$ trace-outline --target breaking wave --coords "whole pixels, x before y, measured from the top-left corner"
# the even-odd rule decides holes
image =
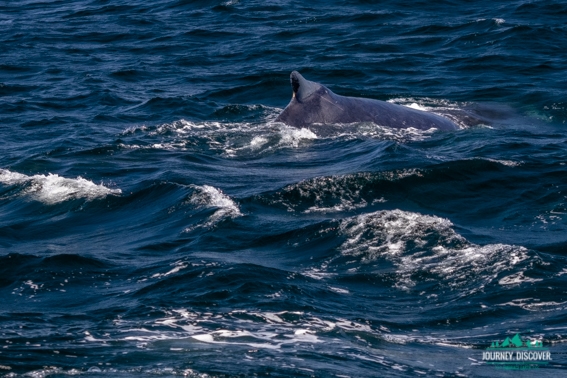
[[[112,189],[108,188],[102,184],[96,184],[79,176],[75,179],[64,178],[56,174],[40,175],[29,176],[4,169],[0,169],[0,183],[9,187],[15,188],[15,194],[4,194],[4,198],[16,195],[19,196],[25,196],[48,205],[56,204],[62,202],[75,199],[82,199],[91,200],[103,198],[109,195],[119,195],[123,192],[119,189]],[[13,191],[7,192],[12,193]]]

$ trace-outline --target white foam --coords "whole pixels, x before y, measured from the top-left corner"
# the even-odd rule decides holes
[[[273,108],[266,108],[264,112],[266,116],[263,123],[237,122],[195,122],[182,119],[171,123],[162,124],[154,127],[140,126],[129,127],[120,134],[125,141],[119,145],[123,148],[129,149],[188,150],[195,148],[202,149],[202,145],[206,144],[211,151],[216,151],[222,155],[231,158],[237,156],[270,152],[288,148],[299,148],[313,140],[324,138],[351,138],[369,137],[379,139],[393,140],[402,142],[426,139],[435,133],[436,129],[420,130],[412,128],[400,129],[385,127],[371,123],[361,123],[345,125],[330,135],[321,136],[309,129],[291,127],[274,120],[281,109]],[[402,99],[411,102],[408,106],[422,110],[432,110],[415,99]],[[131,136],[136,138],[128,141]],[[438,105],[435,109],[441,109]]]
[[[512,301],[500,304],[497,306],[511,306],[520,307],[525,310],[542,312],[543,311],[556,311],[567,308],[567,302],[559,302],[553,301],[543,302],[539,299],[535,298],[523,298],[519,299],[513,299]]]
[[[469,285],[471,281],[480,280],[480,285],[475,285],[473,290],[480,290],[484,284],[490,282],[501,272],[509,270],[528,258],[527,250],[523,247],[500,244],[480,246],[469,242],[453,230],[453,224],[447,219],[398,210],[376,212],[348,218],[340,222],[339,230],[347,239],[340,247],[341,254],[355,257],[355,269],[359,269],[361,263],[366,264],[374,263],[382,259],[389,260],[395,264],[397,273],[397,288],[407,289],[415,285],[412,278],[415,272],[423,271],[437,275],[450,287]],[[501,284],[515,283],[515,279],[501,281]],[[521,279],[526,282],[531,279],[522,275]]]
[[[138,131],[146,132],[148,129],[149,128],[144,125],[139,125],[141,126],[133,126],[129,127],[121,133],[119,134],[122,136],[130,135],[135,133]]]
[[[304,213],[321,213],[338,212],[351,211],[356,209],[363,208],[367,206],[367,202],[363,200],[357,203],[345,199],[341,199],[341,203],[330,207],[325,207],[313,206],[304,211]],[[374,201],[383,202],[387,201],[382,198]]]
[[[409,104],[403,105],[410,108],[419,110],[423,111],[427,111],[430,109],[426,107],[416,103],[413,103]]]
[[[230,197],[226,195],[220,190],[212,186],[206,185],[201,186],[195,185],[190,185],[194,190],[194,192],[187,202],[199,208],[216,208],[218,209],[214,214],[210,216],[205,224],[200,225],[200,227],[208,228],[212,227],[222,220],[229,218],[235,218],[243,215],[238,206]],[[184,230],[187,232],[194,229],[194,227]]]
[[[336,138],[345,138],[354,139],[362,137],[384,140],[390,140],[402,143],[413,141],[419,141],[427,139],[437,131],[434,127],[427,130],[422,130],[411,127],[407,128],[395,128],[387,126],[378,125],[373,123],[359,123],[361,124],[350,125],[350,127],[345,127],[343,132],[333,137]]]
[[[350,293],[349,290],[335,287],[329,286],[328,288],[331,290],[340,294],[348,294]]]
[[[235,128],[239,129],[241,127],[247,125],[244,123],[237,124],[233,123],[223,123],[212,121],[201,122],[199,123],[182,119],[171,123],[163,124],[157,127],[155,131],[148,133],[151,135],[160,135],[169,132],[173,132],[180,135],[185,135],[206,132],[212,132],[221,130],[230,130]]]
[[[257,150],[269,142],[268,138],[264,136],[255,136],[250,143],[250,147],[255,150]]]
[[[11,372],[3,376],[7,378],[18,377],[44,378],[55,375],[60,376],[74,376],[81,375],[105,377],[108,376],[119,376],[123,375],[130,376],[138,376],[142,375],[157,376],[177,376],[195,378],[211,378],[209,374],[196,372],[191,369],[177,369],[170,367],[148,368],[138,368],[121,370],[110,367],[105,367],[91,366],[86,371],[74,368],[67,370],[59,367],[51,366],[46,366],[42,369],[34,370],[19,375],[15,373]],[[78,357],[76,356],[68,355],[65,357]]]
[[[409,177],[424,177],[424,174],[422,170],[415,168],[409,169],[404,169],[382,172],[380,173],[380,177],[386,179],[390,181],[397,181]]]
[[[438,109],[449,109],[453,110],[462,108],[460,107],[462,106],[458,103],[442,99],[431,98],[427,97],[417,99],[410,97],[407,98],[402,97],[398,98],[394,98],[387,101],[387,102],[397,104],[416,109],[426,111],[430,111]]]
[[[224,194],[222,191],[212,186],[206,185],[201,186],[193,185],[193,187],[197,192],[189,200],[192,204],[201,206],[212,207],[216,207],[221,209],[225,209],[229,212],[239,216],[242,215],[238,207],[232,199]]]
[[[528,282],[536,282],[544,280],[542,279],[537,279],[526,277],[525,277],[523,272],[519,272],[502,278],[498,281],[500,285],[504,286],[507,285],[515,285]]]
[[[56,174],[40,175],[29,176],[0,168],[0,183],[7,185],[26,185],[22,193],[34,199],[49,205],[63,202],[69,200],[83,198],[87,200],[92,200],[105,197],[108,195],[118,195],[123,192],[119,189],[110,189],[101,184],[98,185],[79,176],[75,179],[64,178]]]
[[[342,253],[353,255],[364,255],[364,260],[374,260],[377,256],[385,254],[396,255],[405,250],[405,244],[410,241],[425,245],[423,240],[432,229],[451,238],[459,238],[451,229],[452,223],[446,219],[398,210],[369,213],[350,218],[340,223],[341,232],[349,237],[341,247]]]
[[[313,279],[320,280],[326,279],[331,277],[336,276],[336,274],[328,272],[324,269],[311,268],[301,273],[302,275]]]
[[[214,341],[213,335],[211,334],[200,334],[198,335],[192,335],[191,337],[199,341],[210,343],[213,343]]]
[[[486,158],[470,158],[467,160],[484,160],[500,164],[505,166],[512,167],[516,167],[520,166],[525,163],[522,161],[502,160],[498,159]]]
[[[336,322],[323,319],[301,312],[284,311],[280,312],[259,312],[236,309],[227,314],[198,313],[183,309],[167,311],[169,316],[154,321],[155,325],[159,325],[160,330],[153,331],[143,328],[134,327],[123,331],[126,335],[115,340],[142,342],[145,347],[149,342],[168,340],[176,340],[190,338],[200,342],[212,344],[244,345],[258,349],[266,349],[277,350],[286,345],[299,343],[316,344],[324,342],[321,335],[338,327],[342,329],[374,333],[370,326],[345,319],[340,319]],[[170,331],[163,329],[167,327]]]
[[[162,124],[155,127],[137,126],[126,129],[121,134],[126,140],[129,136],[140,133],[146,134],[145,144],[140,142],[139,138],[131,142],[125,141],[119,145],[126,149],[187,150],[195,146],[201,146],[204,142],[212,151],[217,151],[227,157],[233,157],[241,154],[258,153],[266,150],[270,151],[282,148],[299,148],[304,141],[317,139],[317,135],[307,129],[299,129],[273,122],[273,118],[277,115],[278,109],[272,108],[266,108],[268,115],[265,123],[233,122],[193,122],[182,119],[171,123]],[[252,108],[258,107],[265,108],[261,106],[253,106]]]
[[[370,322],[360,322],[347,318],[327,319],[318,317],[305,312],[282,311],[277,313],[236,309],[228,313],[197,313],[187,309],[182,308],[174,310],[165,310],[165,318],[143,321],[152,331],[145,328],[139,328],[139,319],[121,323],[121,332],[103,341],[122,344],[134,342],[140,348],[149,348],[167,353],[193,350],[196,342],[219,346],[245,346],[249,348],[247,358],[261,358],[262,354],[254,354],[261,350],[288,353],[300,348],[310,349],[316,345],[327,345],[332,355],[349,356],[358,360],[368,360],[388,366],[393,365],[385,352],[374,349],[368,340],[376,338],[402,344],[415,342],[450,346],[463,347],[459,344],[449,341],[442,337],[411,335],[393,335],[389,333],[384,337],[383,331],[372,326]],[[152,370],[154,375],[181,375],[194,374],[193,370],[181,371],[164,366]],[[93,369],[88,373],[100,373],[104,375],[113,375],[109,368],[101,366]],[[143,373],[148,371],[139,369],[133,372]],[[85,368],[95,365],[92,360]],[[175,343],[163,342],[175,339]],[[300,355],[295,361],[302,360]],[[343,336],[337,339],[337,333]],[[376,355],[377,351],[385,355]],[[133,327],[128,329],[129,324]]]
[[[181,261],[178,261],[173,264],[174,268],[165,273],[157,273],[151,276],[151,278],[159,278],[168,276],[177,273],[183,269],[187,268],[188,264]]]
[[[264,315],[263,316],[268,322],[273,323],[284,323],[284,321],[279,317],[277,313],[266,312],[262,314]]]
[[[24,283],[24,284],[29,286],[32,290],[36,291],[40,288],[39,287],[38,285],[33,283],[33,281],[29,280],[22,283]]]
[[[299,129],[287,126],[283,126],[280,130],[281,140],[280,138],[279,145],[281,146],[285,146],[297,148],[302,141],[307,140],[313,140],[319,138],[311,130],[303,128]]]

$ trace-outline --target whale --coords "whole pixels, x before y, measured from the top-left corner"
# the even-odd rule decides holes
[[[400,105],[374,99],[343,96],[334,93],[324,85],[307,80],[297,70],[290,73],[290,81],[293,93],[291,100],[284,110],[279,114],[275,121],[280,122],[292,127],[303,128],[315,125],[330,125],[360,123],[373,123],[382,126],[399,129],[415,128],[421,130],[437,129],[446,131],[460,129],[457,125],[449,119],[436,114]]]

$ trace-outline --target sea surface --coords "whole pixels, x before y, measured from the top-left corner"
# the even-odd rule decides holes
[[[277,1],[95,0],[56,1],[21,0],[0,2],[0,377],[225,377],[258,376],[285,377],[567,377],[567,4],[563,1]],[[395,129],[367,123],[298,129],[274,121],[292,97],[288,74],[294,70],[342,95],[372,98],[445,115],[461,126],[458,131]],[[536,370],[506,370],[482,360],[485,349],[517,334],[525,341],[541,341],[553,359]]]

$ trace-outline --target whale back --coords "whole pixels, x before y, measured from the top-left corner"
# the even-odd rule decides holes
[[[300,74],[296,71],[293,71],[290,75],[290,82],[292,89],[293,93],[293,97],[299,102],[303,102],[307,100],[315,93],[323,87],[321,84],[307,80]]]
[[[290,76],[290,81],[293,92],[291,101],[281,114],[276,118],[276,122],[281,122],[294,127],[304,127],[315,124],[342,124],[362,122],[371,122],[381,126],[397,128],[407,128],[411,127],[424,130],[435,128],[443,130],[454,130],[458,128],[452,121],[435,114],[377,100],[362,98],[341,96],[334,93],[324,85],[304,79],[297,71],[293,71]]]
[[[327,124],[342,123],[343,115],[345,109],[339,103],[342,97],[335,94],[325,86],[318,83],[307,80],[295,70],[290,74],[290,81],[293,92],[291,101],[281,114],[277,117],[276,121],[285,123],[291,126],[302,127],[313,124]]]

